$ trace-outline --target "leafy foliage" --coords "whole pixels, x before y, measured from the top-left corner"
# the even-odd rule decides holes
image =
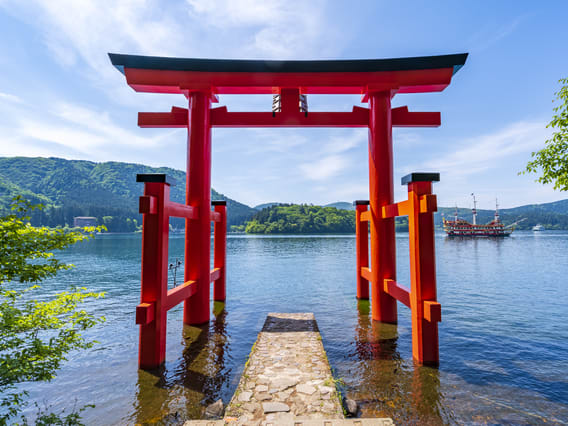
[[[70,351],[92,347],[93,343],[85,340],[81,333],[103,320],[78,307],[88,299],[102,297],[101,293],[88,292],[85,288],[75,288],[55,294],[52,298],[39,294],[41,301],[33,298],[40,288],[38,283],[47,278],[54,277],[58,272],[73,267],[60,261],[53,256],[53,251],[65,248],[77,242],[89,238],[95,228],[85,229],[86,233],[66,232],[61,229],[53,229],[33,227],[30,223],[28,213],[39,208],[25,201],[20,197],[16,197],[11,213],[0,218],[0,404],[3,411],[0,415],[0,426],[16,415],[25,404],[26,391],[16,391],[16,385],[23,382],[51,380]],[[76,413],[71,413],[59,424],[76,424]],[[43,413],[44,419],[56,419],[58,415]]]
[[[539,151],[531,153],[533,160],[528,163],[525,170],[520,173],[538,173],[539,169],[543,173],[536,181],[545,184],[553,183],[556,190],[568,191],[568,77],[558,81],[562,84],[561,89],[556,94],[560,104],[554,108],[555,114],[547,127],[556,129],[551,138],[545,142],[545,147]]]
[[[309,205],[277,204],[259,211],[245,226],[231,226],[231,232],[245,232],[255,234],[307,234],[330,233],[355,233],[355,211]],[[500,211],[501,219],[506,225],[525,219],[517,225],[517,229],[530,229],[537,224],[541,224],[547,229],[568,229],[568,199],[556,202],[537,205],[528,205]],[[453,218],[454,212],[453,208],[440,207],[434,216],[436,228],[442,229],[442,213],[448,218]],[[494,210],[478,210],[478,223],[487,223],[494,219]],[[395,218],[395,227],[397,232],[408,231],[408,218],[403,216]],[[471,209],[459,209],[458,213],[460,218],[471,221]]]
[[[85,406],[78,409],[77,410],[74,406],[72,412],[64,416],[63,417],[64,411],[60,415],[50,412],[46,409],[44,410],[40,408],[35,422],[35,426],[42,426],[53,425],[68,426],[83,425],[81,417],[81,413],[88,408],[93,408],[94,405],[89,404]]]
[[[262,233],[267,234],[290,233],[347,233],[354,232],[355,226],[355,213],[330,207],[324,207],[309,205],[280,204],[262,210],[255,215],[248,223],[246,227],[246,233]]]

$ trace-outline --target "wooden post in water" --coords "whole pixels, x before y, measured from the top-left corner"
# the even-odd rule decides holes
[[[368,241],[368,221],[363,221],[361,216],[365,213],[369,214],[368,209],[369,201],[365,200],[358,200],[354,202],[356,209],[356,273],[357,295],[357,299],[369,299],[369,282],[362,274],[362,268],[368,268],[369,264]]]
[[[369,93],[370,110],[369,119],[369,168],[371,247],[371,313],[374,320],[390,323],[397,323],[397,304],[396,299],[384,291],[383,283],[387,279],[396,280],[396,252],[394,218],[382,218],[382,208],[392,203],[394,198],[393,175],[392,121],[391,108],[391,90],[380,92]]]
[[[411,277],[410,302],[412,322],[413,358],[421,363],[437,365],[439,362],[438,323],[441,319],[441,306],[437,301],[436,286],[434,224],[433,214],[437,208],[436,196],[432,194],[432,181],[439,181],[439,173],[413,173],[402,178],[402,183],[408,185],[409,223],[410,279]]]
[[[210,219],[226,221],[226,216],[218,208],[213,215],[210,209],[211,175],[211,127],[360,127],[369,129],[369,212],[362,207],[357,207],[357,298],[368,298],[367,284],[371,285],[372,319],[389,323],[397,323],[397,300],[413,309],[413,334],[418,342],[413,353],[418,361],[437,362],[437,325],[433,324],[439,316],[439,305],[435,300],[433,229],[430,206],[423,210],[423,198],[428,200],[430,187],[415,180],[409,183],[409,200],[394,205],[392,127],[436,127],[440,125],[440,112],[410,112],[406,106],[391,109],[391,98],[397,93],[439,92],[449,85],[453,76],[465,63],[467,54],[369,60],[313,61],[218,60],[187,58],[150,57],[135,55],[109,54],[111,60],[135,91],[184,94],[189,100],[189,109],[172,107],[171,112],[139,112],[138,123],[141,127],[188,128],[186,205],[172,205],[157,218],[144,218],[144,227],[161,242],[153,248],[144,244],[146,263],[155,255],[156,266],[143,265],[143,300],[150,294],[154,303],[157,282],[151,283],[149,276],[163,284],[163,263],[167,261],[167,215],[186,218],[185,263],[184,284],[167,292],[167,310],[184,300],[184,324],[200,324],[209,321],[210,282],[215,281],[214,300],[225,300],[225,272],[226,242],[216,231],[215,268],[210,272]],[[411,242],[412,292],[396,282],[395,216],[409,215]],[[211,103],[218,101],[216,94],[270,94],[276,94],[271,112],[231,112],[225,107],[211,108]],[[329,111],[307,112],[307,94],[363,94],[362,102],[369,102],[370,108],[353,107],[351,112]],[[153,317],[159,304],[145,303],[136,310],[145,321]],[[143,335],[160,335],[162,315],[156,323],[144,329]],[[368,256],[366,222],[370,222],[370,269]],[[162,356],[160,351],[152,360],[157,363]],[[160,194],[156,193],[153,197],[159,200]]]
[[[144,182],[144,196],[140,198],[140,211],[143,215],[141,290],[141,302],[136,309],[136,323],[140,325],[139,350],[139,367],[145,369],[157,368],[165,359],[167,312],[166,304],[168,287],[167,283],[168,257],[169,218],[164,209],[169,200],[170,185],[165,175],[137,175],[137,181]]]
[[[189,95],[188,130],[186,204],[198,210],[198,218],[194,220],[186,220],[185,251],[185,266],[184,281],[197,281],[197,293],[184,301],[184,324],[201,324],[209,321],[210,317],[209,309],[210,301],[210,217],[211,193],[211,132],[210,117],[211,93],[204,91],[191,91]]]
[[[212,204],[216,213],[220,215],[219,220],[214,222],[214,269],[220,269],[219,276],[214,282],[214,301],[225,301],[226,297],[226,267],[227,223],[227,212],[226,201],[213,201]]]

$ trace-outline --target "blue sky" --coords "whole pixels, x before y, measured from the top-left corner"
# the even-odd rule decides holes
[[[442,181],[434,186],[441,206],[471,206],[469,193],[476,192],[480,208],[493,208],[496,196],[503,207],[568,199],[568,195],[534,182],[535,176],[518,176],[533,152],[541,147],[551,132],[545,126],[550,120],[558,78],[568,77],[568,1],[393,2],[389,1],[256,1],[248,0],[112,1],[0,0],[0,156],[50,156],[97,161],[123,161],[185,169],[186,134],[182,129],[140,129],[136,127],[137,111],[168,111],[172,105],[185,106],[184,96],[135,93],[109,61],[106,52],[185,57],[293,59],[385,58],[470,52],[467,62],[443,93],[395,96],[393,106],[407,105],[413,111],[442,111],[441,128],[394,129],[396,200],[406,198],[399,177],[413,171],[441,171]],[[250,205],[273,201],[323,204],[340,200],[368,198],[367,133],[366,129],[214,129],[212,187],[230,197]],[[360,103],[359,96],[309,96],[309,110],[349,110]],[[232,110],[270,110],[271,96],[227,96],[220,96],[220,103]]]

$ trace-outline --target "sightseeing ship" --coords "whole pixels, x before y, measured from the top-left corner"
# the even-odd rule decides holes
[[[492,221],[486,224],[477,224],[476,198],[472,193],[474,206],[472,210],[473,223],[470,223],[465,220],[458,218],[458,212],[457,205],[454,216],[454,220],[448,220],[443,217],[443,228],[449,237],[505,237],[510,235],[514,231],[515,226],[518,222],[505,226],[500,220],[497,200],[496,203],[496,208],[494,218]]]

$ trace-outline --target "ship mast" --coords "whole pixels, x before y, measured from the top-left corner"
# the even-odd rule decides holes
[[[494,219],[496,223],[499,223],[500,219],[499,216],[498,205],[498,201],[496,197],[496,207],[495,212]]]
[[[473,201],[473,207],[472,211],[473,217],[473,225],[476,225],[477,219],[476,201],[474,193],[472,193]]]

